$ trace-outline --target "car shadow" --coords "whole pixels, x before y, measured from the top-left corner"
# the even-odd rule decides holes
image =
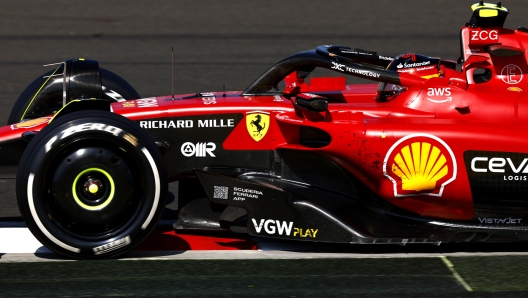
[[[289,251],[301,253],[336,253],[366,255],[386,255],[421,254],[425,255],[430,254],[479,253],[526,253],[528,250],[528,242],[492,243],[443,243],[439,245],[422,243],[408,243],[407,245],[389,244],[345,244],[325,243],[305,242],[290,240],[274,239],[258,237],[252,237],[261,250],[276,250]]]

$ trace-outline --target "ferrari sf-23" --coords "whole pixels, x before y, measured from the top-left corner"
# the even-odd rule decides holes
[[[528,101],[527,28],[512,30],[502,27],[509,11],[501,5],[480,2],[473,5],[471,19],[460,31],[461,56],[456,62],[413,53],[390,57],[375,52],[341,46],[325,45],[290,56],[274,65],[241,92],[214,92],[143,98],[122,78],[98,66],[96,61],[84,59],[66,60],[29,85],[16,102],[6,126],[0,128],[0,152],[1,178],[16,178],[17,199],[21,214],[34,236],[52,251],[69,258],[88,259],[115,257],[126,253],[143,241],[156,226],[165,206],[169,182],[179,181],[177,230],[230,231],[254,236],[318,242],[371,244],[386,243],[500,242],[528,240]],[[307,78],[316,67],[336,71],[336,77]],[[346,84],[346,75],[372,80],[374,84]]]

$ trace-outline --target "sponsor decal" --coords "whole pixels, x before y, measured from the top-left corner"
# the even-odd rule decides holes
[[[153,107],[158,107],[158,103],[156,99],[157,98],[151,97],[153,98],[148,98],[140,99],[136,100],[136,101],[138,108]]]
[[[210,92],[205,92],[200,94],[202,96],[202,100],[205,105],[216,104],[216,99],[214,95],[214,93]]]
[[[112,126],[101,123],[85,123],[70,127],[65,130],[61,132],[60,136],[58,135],[53,136],[46,144],[45,147],[46,153],[50,150],[54,142],[58,140],[69,136],[75,133],[85,131],[92,130],[105,131],[115,136],[119,136],[123,131],[122,129]]]
[[[400,57],[405,58],[411,58],[412,61],[416,61],[416,54],[410,53],[409,54],[405,54]]]
[[[466,49],[466,54],[470,55],[479,53],[482,51],[479,49]]]
[[[469,167],[473,173],[499,174],[502,181],[527,181],[527,176],[522,174],[528,174],[528,158],[526,154],[502,152],[485,152],[473,151],[473,155],[477,156],[472,157],[469,163]]]
[[[445,88],[428,88],[427,95],[427,100],[428,100],[435,103],[442,103],[447,102],[452,100],[451,93],[451,91],[449,87]]]
[[[489,224],[520,224],[522,220],[522,218],[510,218],[512,217],[504,218],[480,218],[479,216],[478,220],[479,218],[480,223]]]
[[[360,55],[369,56],[374,56],[374,53],[372,52],[365,52],[361,50],[357,49],[353,49],[355,50],[344,50],[340,51],[343,53],[347,53]]]
[[[488,151],[480,151],[468,150],[463,153],[465,166],[474,203],[477,208],[485,208],[499,211],[504,210],[510,212],[507,206],[525,206],[528,195],[528,153]]]
[[[175,128],[191,128],[195,127],[194,120],[145,120],[145,121],[139,121],[140,127],[147,129]],[[198,119],[196,127],[201,128],[215,128],[230,127],[234,127],[234,119]]]
[[[53,117],[43,117],[39,118],[33,119],[18,123],[10,125],[10,127],[12,130],[22,128],[29,128],[37,126],[41,124],[49,122],[52,118]]]
[[[101,246],[95,247],[93,249],[94,254],[97,255],[103,254],[123,247],[131,243],[131,240],[129,236],[126,236],[126,237],[116,240],[107,244]]]
[[[247,198],[250,198],[257,199],[264,194],[260,191],[252,189],[245,189],[237,187],[234,187],[233,192],[233,200],[238,201],[243,201]]]
[[[294,223],[292,222],[282,221],[270,219],[260,219],[260,222],[252,217],[252,222],[256,231],[259,235],[262,231],[263,232],[269,235],[273,235],[275,234],[289,236],[304,238],[316,238],[319,229],[301,228],[293,227]]]
[[[216,148],[216,147],[215,143],[211,142],[201,142],[194,144],[190,142],[185,142],[181,147],[181,152],[184,156],[189,157],[195,156],[196,157],[207,157],[208,155],[212,157],[216,157],[213,152]]]
[[[394,58],[380,55],[377,57],[381,60],[385,60],[390,61],[394,60]]]
[[[341,71],[347,71],[347,72],[371,77],[378,78],[380,77],[380,74],[371,71],[365,70],[361,70],[349,67],[347,67],[343,64],[335,63],[337,62],[332,62],[332,66],[331,69],[333,69]]]
[[[227,200],[228,198],[228,194],[229,188],[226,186],[214,186],[214,190],[213,197],[214,199],[218,199]]]
[[[198,120],[198,127],[218,128],[219,127],[234,127],[234,119],[206,119],[204,120]]]
[[[277,114],[276,119],[285,121],[298,123],[302,123],[304,122],[303,120],[290,118],[289,116],[285,115],[278,115]]]
[[[410,135],[402,138],[392,145],[385,157],[383,167],[383,174],[392,181],[394,190],[394,196],[399,197],[414,196],[418,195],[441,196],[445,186],[452,182],[456,178],[457,168],[456,160],[452,151],[448,145],[441,139],[433,135],[420,133]]]
[[[423,66],[425,67],[411,68],[406,68],[398,69],[397,71],[400,73],[412,73],[416,71],[420,71],[433,69],[436,67],[434,66]]]
[[[344,71],[345,66],[344,64],[340,64],[335,62],[332,62],[332,66],[331,69],[335,69],[340,71]]]
[[[518,66],[513,64],[509,64],[504,67],[501,71],[502,80],[506,83],[509,84],[517,84],[521,82],[523,78],[523,74],[521,68]]]
[[[233,187],[232,197],[234,201],[244,201],[249,198],[250,199],[259,199],[260,196],[263,196],[263,192],[258,190],[238,187]],[[225,186],[214,186],[213,199],[229,200],[229,187]]]
[[[358,74],[365,76],[373,77],[375,78],[379,78],[380,76],[380,74],[369,71],[361,70],[356,69],[347,67],[348,68],[346,68],[348,72]]]
[[[298,228],[294,227],[293,237],[297,236],[303,238],[316,238],[316,237],[318,230],[319,229],[306,229]]]
[[[528,158],[525,158],[521,161],[514,158],[492,157],[493,158],[485,157],[474,157],[471,161],[471,170],[476,173],[505,173],[507,172],[513,175],[503,175],[503,181],[527,181],[527,175],[517,175],[520,174],[528,174],[528,163],[527,165]]]
[[[257,111],[252,112],[246,112],[246,124],[247,130],[251,137],[257,142],[258,142],[267,134],[269,127],[270,122],[270,118],[269,113],[265,112]]]
[[[514,92],[522,92],[522,88],[518,87],[508,87],[507,90]]]
[[[194,127],[194,123],[193,120],[150,120],[146,121],[140,121],[139,123],[141,128],[148,129],[172,128],[190,128]]]
[[[498,39],[498,31],[496,30],[473,30],[475,31],[471,31],[471,40],[474,41],[489,41],[487,40],[493,41],[497,41]]]
[[[105,87],[106,86],[102,86],[102,89],[105,94],[106,95],[118,102],[123,102],[127,100],[123,98],[122,95],[121,95],[115,91]]]
[[[280,95],[275,95],[274,98],[274,100],[272,101],[277,102],[282,102],[283,100]]]
[[[122,103],[122,107],[125,108],[135,107],[135,103],[132,101],[126,101]]]
[[[405,63],[401,63],[397,65],[397,68],[412,68],[424,66],[432,64],[431,63],[431,61],[423,61],[425,62],[421,62],[409,63],[410,64]]]

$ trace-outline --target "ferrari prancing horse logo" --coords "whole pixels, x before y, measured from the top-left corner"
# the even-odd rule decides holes
[[[248,132],[253,139],[257,142],[261,140],[266,134],[269,128],[270,118],[269,113],[265,112],[257,111],[252,112],[246,112],[246,125]]]

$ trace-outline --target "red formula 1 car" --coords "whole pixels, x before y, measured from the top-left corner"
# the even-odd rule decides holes
[[[415,54],[387,57],[374,52],[339,46],[323,46],[291,56],[275,64],[242,92],[221,92],[134,99],[139,97],[125,81],[89,60],[68,60],[27,88],[16,103],[7,126],[0,128],[2,176],[16,175],[18,203],[23,217],[32,233],[51,250],[71,258],[104,258],[123,254],[145,239],[155,226],[164,206],[168,182],[179,180],[179,220],[173,225],[176,229],[226,230],[258,236],[298,240],[343,243],[424,243],[528,240],[528,110],[527,59],[528,29],[509,30],[502,27],[509,11],[500,4],[474,3],[471,21],[461,30],[461,58],[456,62]],[[326,68],[339,73],[373,80],[377,84],[347,85],[344,77],[306,78],[316,68]],[[280,81],[285,81],[284,91],[277,87]]]

